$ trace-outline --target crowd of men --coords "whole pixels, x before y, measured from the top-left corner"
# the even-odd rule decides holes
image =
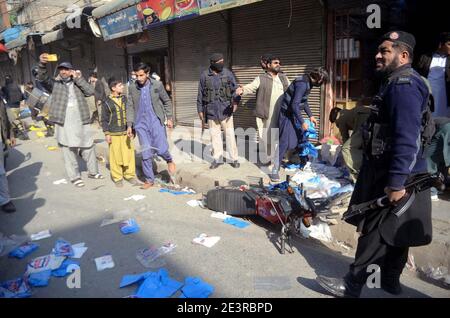
[[[109,147],[109,156],[111,179],[118,188],[126,181],[145,190],[152,187],[155,181],[152,163],[154,156],[162,157],[167,163],[169,173],[173,174],[177,168],[169,149],[166,128],[173,128],[172,103],[161,81],[151,75],[149,66],[143,63],[135,64],[131,80],[126,84],[115,78],[99,80],[94,72],[87,81],[71,63],[61,62],[54,77],[47,72],[48,53],[40,55],[39,65],[33,69],[34,83],[27,83],[24,92],[8,76],[2,89],[3,103],[0,114],[2,137],[0,156],[0,205],[5,212],[12,212],[16,209],[10,199],[3,161],[4,151],[15,143],[13,130],[21,139],[27,139],[26,130],[21,122],[21,103],[25,100],[33,107],[32,117],[43,120],[50,135],[54,134],[63,155],[67,175],[75,187],[84,187],[76,156],[80,156],[87,162],[88,178],[105,179],[100,173],[95,152],[93,131],[89,128],[93,121],[99,120]],[[375,56],[377,73],[382,79],[380,91],[367,106],[364,100],[354,111],[334,108],[329,115],[330,121],[336,124],[341,133],[344,160],[355,182],[355,188],[350,205],[359,204],[386,194],[391,203],[399,202],[405,195],[405,184],[428,172],[445,171],[450,165],[450,114],[449,109],[450,57],[450,32],[443,33],[436,51],[420,57],[415,71],[413,67],[415,40],[414,35],[401,31],[392,31],[383,36]],[[198,90],[197,109],[200,120],[210,128],[213,160],[209,169],[217,169],[225,162],[222,137],[223,129],[229,155],[228,161],[233,168],[240,168],[236,143],[233,116],[239,106],[242,96],[256,93],[255,119],[259,134],[259,152],[265,155],[265,164],[272,165],[270,179],[277,183],[282,161],[288,151],[298,152],[309,126],[318,124],[308,105],[308,97],[313,87],[319,87],[329,81],[329,73],[322,67],[310,71],[290,81],[281,68],[281,58],[271,54],[262,55],[260,63],[263,72],[250,83],[239,85],[232,72],[226,68],[223,54],[217,52],[210,57],[210,65],[200,76]],[[368,275],[367,266],[375,263],[381,267],[381,287],[392,294],[401,294],[400,276],[407,259],[409,247],[429,244],[431,240],[431,190],[417,192],[415,200],[402,216],[393,215],[387,207],[367,216],[352,219],[348,222],[357,226],[360,233],[355,259],[344,279],[319,276],[317,282],[335,296],[359,297]],[[143,184],[136,177],[134,139],[137,135],[142,150]],[[279,139],[270,135],[277,128]],[[303,113],[310,119],[307,123]]]

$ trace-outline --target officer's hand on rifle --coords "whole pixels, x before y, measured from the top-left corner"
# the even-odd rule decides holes
[[[405,195],[406,194],[406,190],[404,189],[396,191],[389,188],[385,188],[385,192],[387,195],[390,202],[397,202],[402,199]]]

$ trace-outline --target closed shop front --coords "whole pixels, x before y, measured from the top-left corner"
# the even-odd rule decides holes
[[[110,77],[114,77],[124,82],[127,82],[127,75],[126,58],[125,49],[117,47],[115,40],[105,41],[101,38],[95,38],[95,63],[97,67],[97,72],[100,79],[104,77],[107,81]]]
[[[184,125],[193,126],[194,120],[198,118],[196,103],[198,90],[198,84],[201,72],[209,67],[209,58],[212,53],[220,52],[225,55],[226,65],[229,60],[227,53],[228,44],[227,37],[227,23],[225,20],[226,14],[223,12],[210,14],[189,20],[176,23],[173,26],[174,79],[175,105],[175,116],[177,124]]]
[[[257,76],[263,72],[259,64],[260,55],[267,53],[273,54],[281,59],[282,69],[291,81],[300,75],[312,69],[323,65],[324,58],[323,37],[324,27],[323,8],[319,1],[312,0],[292,1],[292,12],[290,5],[290,1],[267,0],[263,2],[241,7],[231,10],[232,24],[233,71],[239,83],[244,85],[250,83]],[[243,98],[239,109],[235,117],[235,126],[244,128],[251,127],[256,127],[254,112],[255,104],[255,95]],[[311,92],[309,99],[309,104],[314,115],[319,119],[321,106],[320,89],[314,88]]]
[[[144,32],[139,41],[127,46],[128,62],[128,70],[131,72],[134,65],[140,62],[148,64],[151,69],[151,73],[156,73],[164,84],[169,93],[171,92],[171,71],[168,46],[169,48],[168,30],[167,26],[161,26],[163,27],[152,28]]]
[[[319,1],[311,0],[294,1],[282,0],[266,0],[261,2],[199,17],[188,21],[173,24],[173,36],[175,107],[176,119],[178,124],[193,126],[193,120],[198,118],[196,103],[199,77],[202,71],[209,66],[209,56],[215,52],[222,52],[225,56],[225,64],[230,66],[239,83],[244,85],[249,83],[257,76],[263,72],[259,64],[259,59],[262,54],[269,53],[278,56],[281,60],[283,70],[291,80],[319,66],[323,66],[325,60],[324,39],[324,9]],[[255,103],[255,95],[244,97],[235,116],[235,127],[247,128],[256,126],[254,113]],[[314,116],[319,119],[321,114],[321,90],[315,87],[310,94],[309,103]]]

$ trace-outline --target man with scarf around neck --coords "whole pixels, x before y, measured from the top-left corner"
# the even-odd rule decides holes
[[[88,172],[88,177],[94,179],[105,179],[101,174],[100,175],[94,145],[94,134],[90,127],[90,113],[86,98],[94,94],[94,89],[82,76],[80,70],[75,70],[71,63],[65,62],[60,63],[57,67],[57,75],[53,80],[48,74],[46,66],[48,62],[48,54],[44,53],[40,55],[38,74],[36,80],[48,91],[52,93],[49,114],[49,120],[55,124],[55,131],[57,142],[62,149],[65,165],[66,172],[71,182],[77,187],[84,187],[84,182],[82,181],[76,155],[80,154],[87,164]]]

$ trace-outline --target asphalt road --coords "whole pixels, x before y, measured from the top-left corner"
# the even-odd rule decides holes
[[[136,286],[119,289],[119,284],[123,275],[153,271],[144,267],[136,260],[136,251],[141,248],[173,242],[177,245],[175,252],[164,257],[165,266],[172,278],[182,281],[189,276],[198,276],[215,287],[212,297],[328,297],[314,280],[316,275],[343,276],[353,259],[328,248],[320,242],[312,239],[299,239],[294,242],[294,253],[281,255],[277,247],[277,229],[261,220],[249,219],[251,225],[244,229],[237,228],[210,217],[211,211],[189,206],[185,203],[199,195],[175,195],[159,192],[157,188],[144,191],[127,184],[122,188],[116,188],[110,180],[108,170],[101,164],[101,172],[108,177],[104,180],[87,179],[85,170],[83,174],[86,186],[80,189],[70,184],[53,185],[54,181],[66,178],[61,151],[49,151],[46,146],[55,144],[54,139],[41,139],[33,141],[21,142],[10,154],[7,165],[11,193],[18,210],[15,214],[0,213],[0,232],[9,235],[31,234],[50,228],[53,237],[38,241],[41,247],[23,260],[0,257],[0,282],[21,276],[25,271],[27,262],[36,257],[49,254],[57,239],[61,237],[72,243],[85,242],[88,249],[81,259],[81,289],[71,289],[67,287],[65,278],[51,278],[49,286],[33,289],[33,297],[125,297],[134,293]],[[404,287],[403,297],[450,297],[449,291],[422,281],[405,270],[402,280]],[[117,224],[100,227],[101,222],[109,212],[126,210],[135,218],[141,229],[138,233],[127,235],[121,233]],[[192,239],[202,233],[222,238],[213,248],[193,244]],[[110,253],[116,266],[100,272],[96,270],[94,258]],[[381,290],[365,288],[362,297],[393,297]],[[147,198],[137,202],[123,200],[134,194],[143,194]]]

